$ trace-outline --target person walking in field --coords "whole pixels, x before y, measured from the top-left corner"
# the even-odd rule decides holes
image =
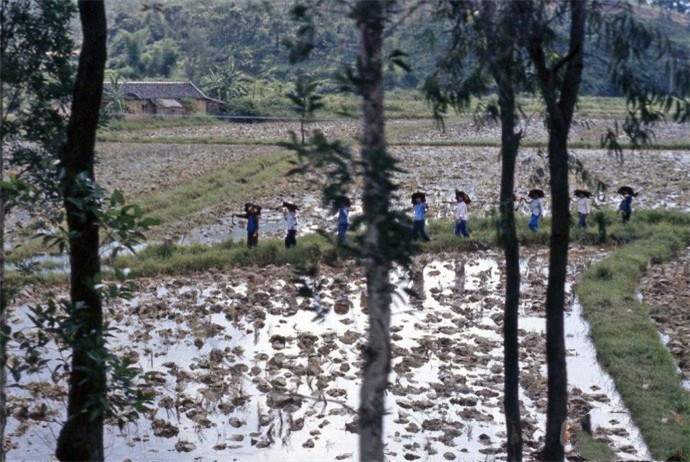
[[[585,229],[587,228],[587,218],[590,212],[590,201],[591,193],[586,190],[578,189],[573,192],[576,198],[576,202],[578,214],[578,227]]]
[[[454,232],[456,236],[463,236],[469,238],[470,236],[467,226],[468,220],[468,206],[471,201],[468,195],[463,191],[455,190],[456,199],[455,220],[455,227]]]
[[[625,224],[630,220],[632,212],[632,205],[633,197],[636,197],[638,195],[630,186],[624,186],[618,189],[618,193],[623,196],[623,198],[619,205],[618,211],[621,213],[622,218],[622,222]]]
[[[540,223],[542,219],[543,215],[543,204],[544,192],[539,189],[531,189],[528,194],[529,201],[527,202],[531,215],[530,220],[528,226],[530,230],[536,233],[539,229]]]
[[[337,240],[339,245],[345,245],[347,238],[347,231],[349,227],[349,211],[351,204],[351,200],[347,197],[343,196],[336,201],[336,206],[338,209],[338,221]]]
[[[251,203],[245,203],[244,207],[245,213],[243,214],[236,214],[233,216],[245,219],[247,220],[247,247],[252,248],[258,246],[259,219],[261,212],[261,207]]]
[[[296,240],[297,228],[297,220],[296,213],[299,208],[294,204],[287,202],[283,202],[284,217],[286,224],[286,236],[284,242],[286,248],[290,248],[296,246],[297,242]]]
[[[412,194],[413,216],[413,224],[412,237],[414,240],[421,239],[425,241],[431,241],[425,230],[425,224],[426,214],[428,210],[428,206],[426,203],[425,194],[421,192],[416,192]]]

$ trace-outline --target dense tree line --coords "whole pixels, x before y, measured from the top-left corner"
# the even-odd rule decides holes
[[[292,28],[290,10],[297,2],[292,0],[270,1],[217,0],[185,1],[123,0],[109,3],[110,26],[108,34],[109,70],[120,74],[126,79],[181,78],[199,83],[214,73],[219,74],[231,69],[235,78],[247,77],[254,80],[290,82],[295,70],[284,50]],[[387,66],[384,83],[386,89],[399,88],[415,89],[420,86],[426,73],[439,58],[448,44],[447,25],[440,21],[427,21],[433,13],[433,6],[418,8],[401,24],[389,31],[384,46],[384,54],[395,49],[404,50],[416,59],[410,61],[411,73]],[[355,38],[350,22],[334,8],[322,12],[330,27],[319,35],[311,51],[317,64],[309,69],[319,79],[331,78],[338,70],[340,64],[356,57]],[[606,68],[611,62],[593,49],[586,51],[582,87],[583,95],[620,95],[619,91],[606,79]],[[690,46],[688,24],[651,7],[640,7],[641,16],[663,29],[666,35]],[[650,66],[650,80],[668,82],[659,66]]]

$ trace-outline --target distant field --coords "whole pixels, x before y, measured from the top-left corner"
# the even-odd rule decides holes
[[[232,119],[215,118],[211,116],[195,116],[193,117],[173,117],[169,118],[153,117],[142,120],[113,120],[101,132],[102,136],[110,132],[149,130],[157,128],[221,125]],[[433,117],[432,109],[420,92],[395,90],[386,94],[385,106],[387,119],[429,119]],[[582,97],[578,106],[578,117],[589,119],[614,119],[623,117],[625,113],[625,101],[620,98],[596,97]],[[324,96],[325,108],[316,114],[317,119],[358,119],[360,112],[360,102],[354,96],[330,94]],[[256,117],[256,121],[265,118],[296,118],[295,113],[290,110],[290,103],[283,95],[272,95],[271,99],[266,97],[256,103],[257,112],[253,114],[231,113],[227,117],[246,117],[246,119],[236,119],[240,121]],[[477,107],[478,100],[474,100],[463,113],[449,112],[446,117],[451,121],[471,119]],[[525,112],[539,114],[544,107],[538,98],[523,98],[522,102]]]

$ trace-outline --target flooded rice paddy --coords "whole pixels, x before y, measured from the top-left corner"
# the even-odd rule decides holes
[[[241,269],[179,277],[137,280],[133,299],[109,306],[109,320],[115,329],[111,345],[120,354],[133,358],[145,372],[145,383],[155,396],[149,412],[121,430],[113,423],[106,428],[107,460],[149,460],[324,461],[357,459],[357,410],[362,349],[367,322],[363,273],[351,262],[337,268],[324,267],[312,284],[318,288],[318,299],[301,298],[289,268]],[[502,265],[499,253],[486,252],[417,257],[410,271],[397,270],[392,278],[396,290],[392,311],[392,367],[385,425],[388,460],[504,460],[505,425],[502,410]],[[575,247],[571,252],[566,325],[570,393],[569,422],[574,429],[588,413],[595,437],[606,440],[621,460],[649,460],[649,454],[609,376],[598,365],[578,303],[570,294],[570,286],[589,263],[604,253]],[[532,456],[542,443],[546,404],[543,303],[546,281],[547,254],[542,250],[528,250],[523,254],[520,316],[521,403],[526,452]],[[39,373],[26,375],[10,399],[11,460],[49,460],[64,413],[65,376],[54,348],[47,349],[53,360]],[[32,335],[26,324],[26,306],[18,306],[14,314],[15,326]],[[21,295],[26,304],[39,295],[28,291]]]

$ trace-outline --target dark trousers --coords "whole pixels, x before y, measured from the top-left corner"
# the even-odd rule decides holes
[[[627,223],[630,219],[631,215],[631,211],[622,211],[622,221],[623,223]]]
[[[292,229],[294,230],[288,230],[284,241],[286,249],[291,247],[296,246],[297,243],[296,238],[296,230]]]
[[[456,236],[459,236],[470,237],[469,233],[467,229],[467,221],[465,220],[458,220],[455,224],[455,229],[454,231]]]
[[[348,223],[342,223],[338,225],[338,233],[337,237],[338,243],[342,245],[346,242],[346,235],[349,225]]]
[[[578,226],[581,228],[587,228],[587,223],[586,218],[587,220],[587,214],[579,213],[579,215]]]
[[[248,232],[247,235],[247,245],[249,248],[256,247],[258,244],[258,231],[254,231],[256,232]]]
[[[412,237],[415,241],[420,238],[426,241],[430,241],[429,237],[425,231],[425,220],[414,220],[413,223]]]

